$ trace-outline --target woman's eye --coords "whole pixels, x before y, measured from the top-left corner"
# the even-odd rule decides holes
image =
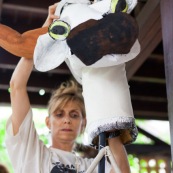
[[[56,117],[62,117],[62,115],[63,114],[60,113],[56,114]]]
[[[78,114],[74,113],[72,113],[71,116],[73,118],[78,118],[80,116]]]

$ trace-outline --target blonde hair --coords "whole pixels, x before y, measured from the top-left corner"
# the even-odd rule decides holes
[[[76,82],[72,80],[71,80],[67,82],[63,82],[58,89],[53,92],[48,104],[48,109],[49,115],[51,115],[58,110],[62,108],[70,101],[75,101],[80,106],[82,115],[84,119],[86,116],[84,102],[84,100],[82,94],[82,87]]]

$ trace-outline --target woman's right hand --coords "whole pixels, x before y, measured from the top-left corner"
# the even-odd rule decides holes
[[[57,16],[54,14],[56,10],[56,8],[58,4],[59,3],[55,3],[54,5],[49,6],[48,11],[48,15],[46,20],[44,24],[43,23],[43,27],[47,27],[54,21],[52,20],[59,19],[59,16]]]

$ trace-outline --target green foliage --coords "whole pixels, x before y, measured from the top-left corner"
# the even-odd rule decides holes
[[[42,135],[39,135],[40,140],[42,140],[45,145],[48,145],[49,144],[48,137],[44,134],[40,134]]]
[[[143,169],[144,168],[148,166],[148,162],[147,164],[146,160],[141,159],[140,161],[140,165]]]
[[[139,159],[138,158],[131,154],[128,155],[128,159],[130,166],[131,172],[134,173],[139,173],[139,168],[140,170],[139,163]]]
[[[4,164],[8,169],[11,173],[13,172],[11,163],[9,159],[7,151],[5,145],[5,131],[6,119],[1,119],[0,122],[0,163]]]

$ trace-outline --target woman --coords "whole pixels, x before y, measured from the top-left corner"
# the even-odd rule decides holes
[[[72,151],[76,137],[83,132],[86,124],[86,119],[83,100],[81,91],[74,82],[71,82],[66,84],[62,84],[58,90],[54,92],[49,102],[49,115],[46,119],[46,126],[51,130],[52,145],[49,149],[40,141],[35,129],[32,119],[32,112],[27,92],[26,85],[33,67],[33,63],[32,59],[21,58],[21,59],[14,72],[10,81],[11,93],[12,116],[7,123],[7,134],[6,143],[10,158],[11,158],[12,164],[16,173],[32,172],[37,173],[43,172],[46,173],[67,172],[85,172],[91,163],[93,159],[84,159],[76,156]],[[129,167],[125,150],[119,138],[120,137],[107,139],[112,152],[120,168],[123,173],[129,173]],[[105,171],[110,172],[111,168],[107,162]]]
[[[37,173],[43,172],[44,173],[71,172],[76,172],[80,173],[85,172],[90,165],[93,159],[84,159],[75,155],[73,151],[74,144],[76,137],[84,131],[86,123],[86,119],[83,99],[80,88],[73,82],[62,84],[53,94],[49,102],[49,115],[46,119],[46,124],[51,133],[52,144],[50,148],[48,148],[40,141],[34,126],[32,111],[27,91],[27,83],[33,68],[33,60],[31,59],[21,58],[13,74],[10,82],[11,94],[12,115],[7,123],[7,133],[6,144],[12,164],[16,173],[32,172]],[[114,138],[109,138],[108,143],[116,161],[122,173],[129,173],[130,170],[125,149],[119,137]],[[45,24],[48,25],[56,16],[51,16],[52,12],[56,5],[49,8],[49,15]],[[106,172],[113,172],[108,162],[106,162]],[[96,168],[95,172],[97,172]]]

